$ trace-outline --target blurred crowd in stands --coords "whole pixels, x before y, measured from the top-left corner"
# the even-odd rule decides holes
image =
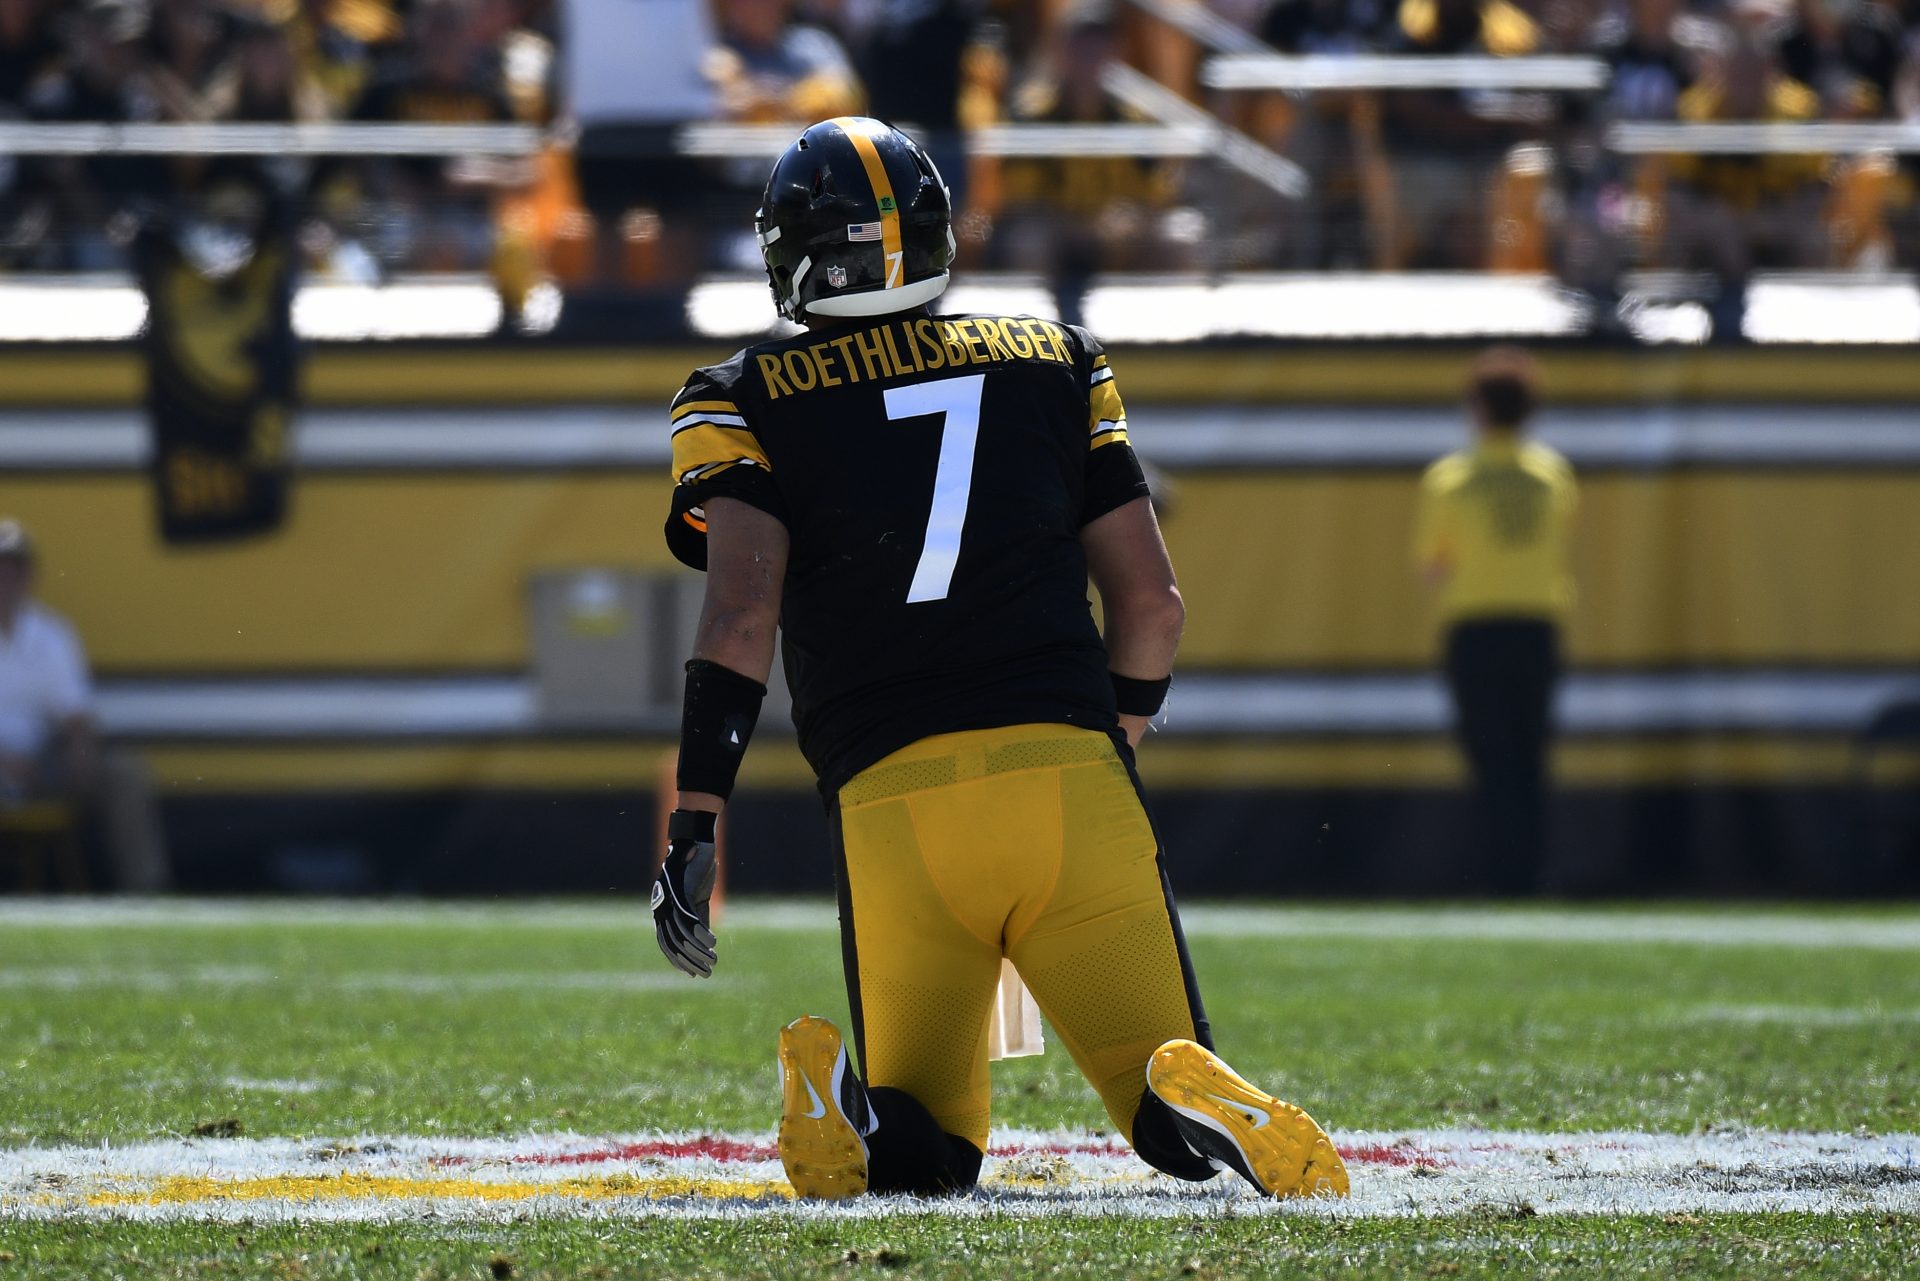
[[[545,0],[0,0],[0,122],[273,123],[369,121],[463,124],[548,121],[553,111],[555,5]],[[408,268],[474,266],[491,256],[498,189],[517,176],[482,158],[408,159],[378,163],[243,157],[88,155],[12,156],[0,161],[0,260],[16,268],[98,269],[124,264],[140,212],[172,198],[227,200],[235,188],[284,197],[321,216],[308,224],[312,255],[350,273],[363,255]]]
[[[18,268],[88,269],[116,264],[129,237],[115,216],[154,192],[198,193],[245,168],[300,194],[310,261],[335,273],[490,267],[510,290],[545,273],[574,285],[675,288],[702,271],[756,267],[742,223],[766,162],[684,157],[666,140],[686,120],[789,124],[859,110],[911,126],[926,139],[957,194],[965,262],[1080,280],[1102,271],[1280,269],[1549,271],[1603,298],[1634,270],[1678,269],[1736,285],[1758,267],[1876,270],[1917,260],[1913,157],[1895,154],[1631,156],[1605,146],[1606,126],[1618,121],[1920,121],[1920,0],[1210,0],[461,0],[0,0],[0,117],[41,121],[370,121],[550,123],[578,118],[571,142],[517,164],[484,159],[218,163],[195,157],[0,158],[0,262]],[[1209,51],[1167,15],[1185,7],[1279,52],[1599,56],[1612,70],[1600,93],[1479,90],[1208,91],[1199,72]],[[1103,78],[1115,62],[1134,67],[1309,173],[1312,195],[1291,201],[1205,158],[968,156],[966,133],[993,124],[1144,121]]]

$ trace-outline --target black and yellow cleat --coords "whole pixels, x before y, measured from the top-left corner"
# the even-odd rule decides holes
[[[868,1188],[868,1151],[864,1137],[873,1127],[867,1096],[852,1068],[840,1032],[830,1021],[814,1016],[800,1017],[781,1030],[779,1041],[779,1060],[782,1074],[783,1102],[777,1144],[782,1163],[796,1194],[802,1198],[841,1199],[862,1195]]]
[[[1349,1196],[1350,1186],[1344,1163],[1328,1136],[1305,1111],[1256,1089],[1206,1048],[1190,1040],[1172,1040],[1161,1046],[1150,1059],[1147,1072],[1148,1088],[1172,1110],[1182,1137],[1195,1152],[1220,1168],[1237,1172],[1269,1196]]]

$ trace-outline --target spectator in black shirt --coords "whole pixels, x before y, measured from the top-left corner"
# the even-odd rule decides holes
[[[366,91],[354,114],[358,119],[420,123],[496,123],[513,119],[496,51],[486,48],[478,39],[461,0],[429,0],[413,14],[413,36],[404,51],[391,54]]]
[[[327,118],[329,104],[325,91],[300,64],[287,27],[255,22],[243,25],[237,39],[231,79],[215,102],[222,117],[239,121],[294,122]]]
[[[0,111],[16,112],[24,108],[33,83],[54,69],[60,54],[60,46],[55,34],[53,18],[55,7],[49,0],[0,0]]]
[[[207,0],[163,0],[156,10],[145,53],[150,65],[150,84],[165,117],[173,121],[200,122],[217,118],[220,113],[215,101],[222,81],[231,79],[231,35],[227,15]]]
[[[137,0],[89,0],[76,11],[63,12],[63,54],[59,70],[35,93],[34,116],[52,122],[148,122],[159,118],[160,108],[141,52],[149,15]],[[61,264],[68,270],[106,270],[125,264],[124,252],[106,232],[109,218],[139,197],[166,189],[167,171],[164,161],[153,156],[47,157],[41,172],[53,201],[54,225],[62,229]]]
[[[796,122],[854,113],[861,108],[863,92],[843,49],[829,32],[794,21],[789,0],[720,0],[716,7],[719,43],[708,55],[704,66],[720,93],[722,109],[729,119],[744,122]]]
[[[1632,0],[1624,22],[1615,19],[1602,24],[1598,42],[1612,69],[1608,98],[1608,114],[1616,119],[1673,120],[1680,95],[1693,83],[1694,73],[1689,59],[1676,43],[1673,29],[1679,10],[1678,0]]]
[[[959,110],[963,62],[982,12],[981,0],[887,0],[864,48],[859,65],[869,93],[869,113],[913,133],[929,153],[950,188],[954,209],[963,210],[968,163],[961,143]]]
[[[0,120],[17,119],[31,114],[34,94],[49,88],[57,76],[61,47],[56,35],[51,0],[0,0]],[[0,156],[0,262],[10,269],[44,266],[39,256],[51,249],[46,234],[50,225],[47,165],[31,158]]]
[[[1827,118],[1872,119],[1887,116],[1903,54],[1904,35],[1898,15],[1879,0],[1803,0],[1779,45],[1780,59],[1788,74],[1818,92]]]
[[[1391,18],[1392,8],[1381,0],[1277,0],[1261,17],[1256,31],[1263,42],[1286,53],[1347,53],[1367,51]]]
[[[1510,147],[1537,134],[1545,119],[1527,120],[1519,95],[1504,92],[1435,90],[1387,93],[1381,96],[1398,223],[1392,253],[1381,265],[1422,269],[1481,267],[1485,244],[1486,192],[1490,177]],[[1541,26],[1510,0],[1402,0],[1397,17],[1396,51],[1408,54],[1447,56],[1471,54],[1521,58],[1541,52]]]
[[[497,50],[483,44],[463,0],[430,0],[413,13],[407,50],[391,54],[360,101],[354,116],[360,120],[444,124],[510,123],[514,117]],[[416,158],[362,166],[367,192],[380,201],[382,254],[445,269],[473,270],[488,262],[494,240],[490,196],[496,172],[483,162],[459,158]]]

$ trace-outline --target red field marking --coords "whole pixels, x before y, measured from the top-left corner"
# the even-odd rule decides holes
[[[1631,1145],[1616,1141],[1590,1137],[1577,1146],[1565,1145],[1548,1148],[1525,1146],[1502,1142],[1476,1143],[1466,1146],[1464,1150],[1476,1154],[1543,1154],[1545,1159],[1553,1160],[1563,1156],[1575,1156],[1581,1151],[1632,1151]]]
[[[1350,1163],[1398,1167],[1429,1166],[1437,1167],[1453,1164],[1448,1160],[1408,1143],[1372,1144],[1339,1148],[1342,1159]]]
[[[545,1166],[591,1164],[617,1160],[708,1158],[723,1162],[747,1163],[777,1159],[778,1153],[775,1145],[704,1135],[690,1140],[648,1140],[577,1152],[526,1154],[513,1158],[515,1163]]]
[[[1047,1155],[1070,1156],[1076,1155],[1099,1156],[1122,1156],[1130,1153],[1131,1148],[1111,1140],[1090,1140],[1079,1142],[1055,1142],[1027,1145],[1006,1144],[988,1148],[988,1155],[997,1158],[1017,1157],[1024,1155]]]

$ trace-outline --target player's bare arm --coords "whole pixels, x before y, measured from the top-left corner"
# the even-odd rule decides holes
[[[708,572],[704,602],[693,647],[693,657],[765,684],[773,661],[789,545],[787,531],[780,521],[747,503],[719,497],[707,504]],[[677,809],[719,813],[725,799],[711,792],[681,790],[678,794]]]
[[[1142,496],[1088,523],[1080,533],[1091,579],[1100,596],[1103,610],[1103,634],[1112,673],[1126,681],[1157,682],[1169,677],[1185,622],[1185,607],[1176,582],[1173,567],[1149,499]],[[1123,709],[1118,719],[1131,744],[1137,747],[1151,717],[1144,714],[1129,714]]]
[[[788,552],[788,535],[780,520],[741,501],[717,496],[704,507],[708,580],[693,656],[687,665],[676,807],[668,819],[668,850],[653,888],[652,905],[658,946],[674,966],[695,977],[709,977],[718,958],[709,905],[717,875],[716,827],[756,724],[774,652]]]

